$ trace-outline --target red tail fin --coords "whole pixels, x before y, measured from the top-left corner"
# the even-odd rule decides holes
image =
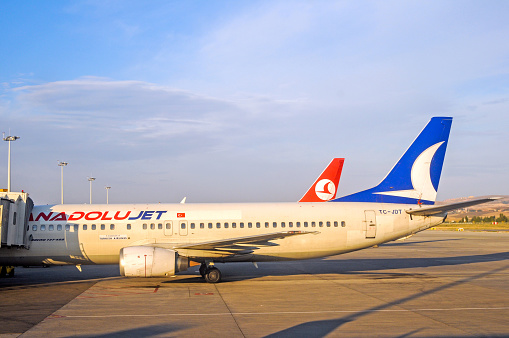
[[[303,197],[298,202],[322,202],[330,200],[336,197],[337,189],[341,175],[344,162],[344,158],[334,158],[327,167],[313,184]]]

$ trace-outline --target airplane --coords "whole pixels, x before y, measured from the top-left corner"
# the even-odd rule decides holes
[[[298,202],[325,202],[335,197],[336,195],[344,161],[344,158],[334,158],[311,186],[303,197]],[[11,277],[14,276],[14,266],[6,265],[0,265],[0,278],[7,276]],[[185,204],[187,197],[183,197],[179,204]],[[9,201],[8,196],[4,196],[3,201]],[[0,204],[0,219],[2,216],[2,207]],[[0,192],[7,192],[7,189],[0,189]],[[2,233],[2,225],[0,222],[0,233]],[[81,271],[81,266],[77,264],[77,268]],[[48,264],[43,266],[48,267]],[[28,195],[26,195],[26,196],[28,200]],[[3,232],[6,233],[5,229]]]
[[[344,162],[344,158],[334,158],[309,189],[299,201],[300,202],[325,202],[335,198],[337,193],[337,189],[341,175]]]
[[[341,175],[344,159],[345,158],[334,158],[311,186],[306,193],[298,202],[324,202],[336,197],[337,189]],[[10,276],[9,277],[14,276],[14,266],[8,265],[0,265],[0,277]],[[7,230],[2,231],[2,224],[0,221],[0,233],[4,233],[3,238],[7,237]],[[4,201],[10,201],[8,194],[1,199]],[[187,197],[183,197],[179,204],[185,204]],[[3,216],[2,205],[0,205],[0,218]],[[7,192],[7,189],[0,189],[0,192]],[[77,265],[77,267],[81,272],[81,265]],[[26,195],[24,199],[28,200],[28,195]],[[50,266],[45,264],[45,267]],[[13,213],[13,219],[15,214]],[[26,264],[25,267],[29,267]]]
[[[318,258],[340,254],[371,247],[407,236],[440,224],[445,220],[448,211],[495,200],[495,197],[434,206],[452,121],[452,117],[433,117],[399,160],[380,183],[372,188],[325,202],[313,203],[190,203],[160,204],[48,205],[34,206],[25,223],[18,221],[22,225],[24,243],[15,249],[6,247],[3,231],[0,252],[0,265],[6,266],[75,264],[79,269],[84,264],[120,264],[120,275],[130,277],[168,277],[200,264],[199,272],[208,283],[221,282],[222,275],[215,263],[277,261]],[[7,246],[10,237],[7,233]]]

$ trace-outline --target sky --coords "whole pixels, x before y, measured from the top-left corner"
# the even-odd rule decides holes
[[[369,188],[379,183],[433,115],[454,117],[437,199],[509,193],[509,1],[127,1],[23,1],[5,0],[0,2],[0,131],[21,137],[12,144],[12,191],[26,190],[37,205],[60,203],[61,160],[70,163],[64,169],[65,203],[89,203],[89,177],[96,177],[92,185],[93,203],[106,203],[106,186],[110,186],[109,203],[175,203],[187,196],[187,202],[290,202],[299,200],[334,156],[346,158],[337,196]],[[0,146],[0,182],[7,186],[7,141]]]

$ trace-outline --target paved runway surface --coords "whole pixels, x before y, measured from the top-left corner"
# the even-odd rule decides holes
[[[324,259],[275,263],[259,263],[259,269],[248,263],[217,265],[223,271],[223,283],[213,285],[203,282],[194,267],[189,273],[172,278],[130,279],[118,277],[118,266],[84,266],[82,274],[74,267],[61,267],[24,269],[17,268],[15,278],[0,279],[0,335],[29,337],[51,336],[55,337],[194,336],[263,337],[338,337],[432,337],[509,336],[509,233],[486,233],[427,231],[404,241],[394,242],[379,247]]]

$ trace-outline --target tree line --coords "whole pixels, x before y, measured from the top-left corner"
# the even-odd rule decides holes
[[[480,223],[507,222],[509,221],[508,217],[501,213],[499,217],[493,216],[487,216],[483,217],[479,216],[474,216],[470,219],[467,215],[461,219],[461,222],[466,223],[470,222],[475,223]]]

